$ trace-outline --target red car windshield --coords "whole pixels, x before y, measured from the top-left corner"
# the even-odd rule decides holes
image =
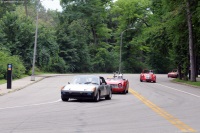
[[[143,73],[153,73],[153,70],[143,70]]]

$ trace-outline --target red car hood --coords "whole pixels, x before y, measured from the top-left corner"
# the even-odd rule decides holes
[[[120,80],[112,79],[108,79],[106,80],[107,84],[117,84],[125,82],[123,81],[125,80],[122,80],[118,79]]]
[[[170,72],[167,74],[177,74],[177,72]]]
[[[142,75],[146,76],[147,75],[153,75],[153,73],[142,73]]]

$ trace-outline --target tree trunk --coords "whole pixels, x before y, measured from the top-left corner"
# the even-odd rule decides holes
[[[93,27],[91,28],[92,30],[93,37],[94,41],[94,44],[97,45],[97,37],[95,29]]]
[[[24,0],[24,5],[25,9],[26,17],[28,16],[27,4],[27,0]]]
[[[190,62],[190,70],[191,74],[190,81],[196,82],[194,81],[196,81],[195,68],[194,51],[193,41],[192,30],[192,19],[191,21],[192,16],[190,10],[190,4],[189,0],[186,0],[186,4],[187,16],[188,29],[189,33],[189,46]]]
[[[181,81],[182,79],[182,69],[180,63],[178,66],[178,77]]]

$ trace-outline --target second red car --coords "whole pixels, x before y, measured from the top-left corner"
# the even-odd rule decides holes
[[[177,69],[173,69],[172,71],[168,73],[168,79],[169,77],[173,78],[177,78],[178,76],[178,70]]]
[[[156,76],[153,71],[154,70],[143,70],[141,74],[140,75],[140,80],[141,82],[145,81],[150,82],[154,82],[155,84],[156,80]]]
[[[121,93],[125,94],[128,93],[129,86],[129,82],[128,80],[123,78],[123,74],[114,74],[113,78],[107,78],[106,80],[107,84],[111,85],[112,89],[112,93]]]

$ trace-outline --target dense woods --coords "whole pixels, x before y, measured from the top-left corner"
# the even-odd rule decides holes
[[[38,9],[39,14],[36,59],[35,65],[37,69],[45,72],[66,73],[73,73],[96,72],[111,73],[119,70],[120,58],[120,46],[122,43],[121,71],[124,73],[140,73],[142,69],[152,69],[157,73],[166,73],[173,69],[178,69],[181,74],[180,79],[195,81],[199,71],[200,61],[200,9],[198,0],[177,0],[173,1],[169,0],[118,0],[114,2],[111,0],[61,0],[62,12],[51,10],[47,10],[40,4],[37,6],[37,0],[21,0],[20,2],[14,3],[1,1],[0,6],[0,78],[6,78],[6,68],[8,63],[13,63],[13,69],[14,77],[17,78],[24,74],[31,74],[32,65],[36,23],[36,9]]]

